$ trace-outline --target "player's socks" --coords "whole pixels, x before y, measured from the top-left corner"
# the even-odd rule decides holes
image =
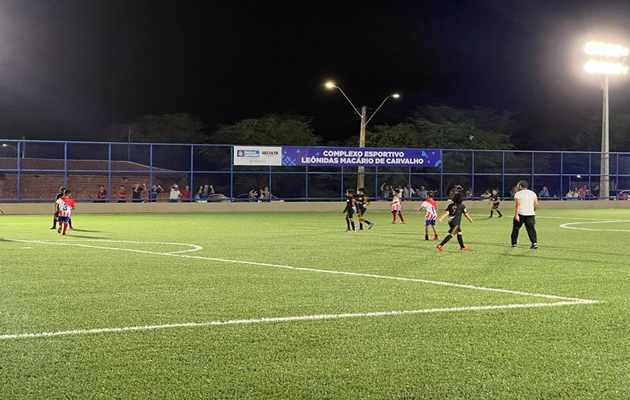
[[[457,235],[457,239],[460,246],[460,248],[464,248],[465,246],[464,244],[462,235]]]
[[[68,223],[63,223],[63,225],[62,234],[65,235],[68,228]]]
[[[354,221],[351,221],[352,232],[353,231],[355,231],[355,225]]]
[[[444,238],[440,244],[440,246],[444,246],[452,237],[450,234],[448,235]]]

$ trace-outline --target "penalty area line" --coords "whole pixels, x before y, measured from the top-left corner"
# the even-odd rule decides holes
[[[0,335],[0,340],[21,339],[53,337],[111,333],[117,333],[184,328],[192,328],[231,325],[240,325],[270,323],[276,323],[341,319],[350,318],[375,317],[452,312],[479,311],[506,309],[516,309],[565,306],[584,304],[594,304],[599,302],[595,300],[586,300],[582,301],[562,301],[551,303],[536,303],[478,306],[439,308],[412,310],[403,310],[357,313],[326,314],[280,317],[270,317],[247,319],[236,319],[232,320],[165,324],[137,326],[84,329],[35,333],[5,334]]]

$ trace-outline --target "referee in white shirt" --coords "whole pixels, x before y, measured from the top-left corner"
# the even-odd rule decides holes
[[[530,249],[538,249],[537,234],[535,227],[535,212],[538,207],[538,199],[536,193],[528,189],[528,182],[523,180],[522,180],[517,183],[517,191],[514,195],[515,205],[515,213],[513,221],[513,227],[511,235],[511,247],[516,248],[520,228],[524,224],[531,243]]]

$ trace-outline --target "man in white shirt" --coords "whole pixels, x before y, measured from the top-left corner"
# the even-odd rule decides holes
[[[517,191],[514,195],[515,205],[515,213],[513,221],[513,227],[511,235],[511,244],[513,248],[517,247],[517,241],[520,228],[524,224],[531,243],[530,249],[538,249],[537,234],[535,227],[535,212],[539,205],[536,193],[528,189],[528,182],[523,180],[522,180],[517,183]]]

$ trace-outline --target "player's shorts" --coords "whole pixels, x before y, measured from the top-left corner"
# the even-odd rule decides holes
[[[436,224],[436,220],[434,219],[428,219],[430,220],[425,220],[425,226],[435,226]]]
[[[498,209],[500,204],[501,203],[492,203],[492,209]]]
[[[60,216],[57,218],[58,222],[68,222],[70,218],[69,216]]]

